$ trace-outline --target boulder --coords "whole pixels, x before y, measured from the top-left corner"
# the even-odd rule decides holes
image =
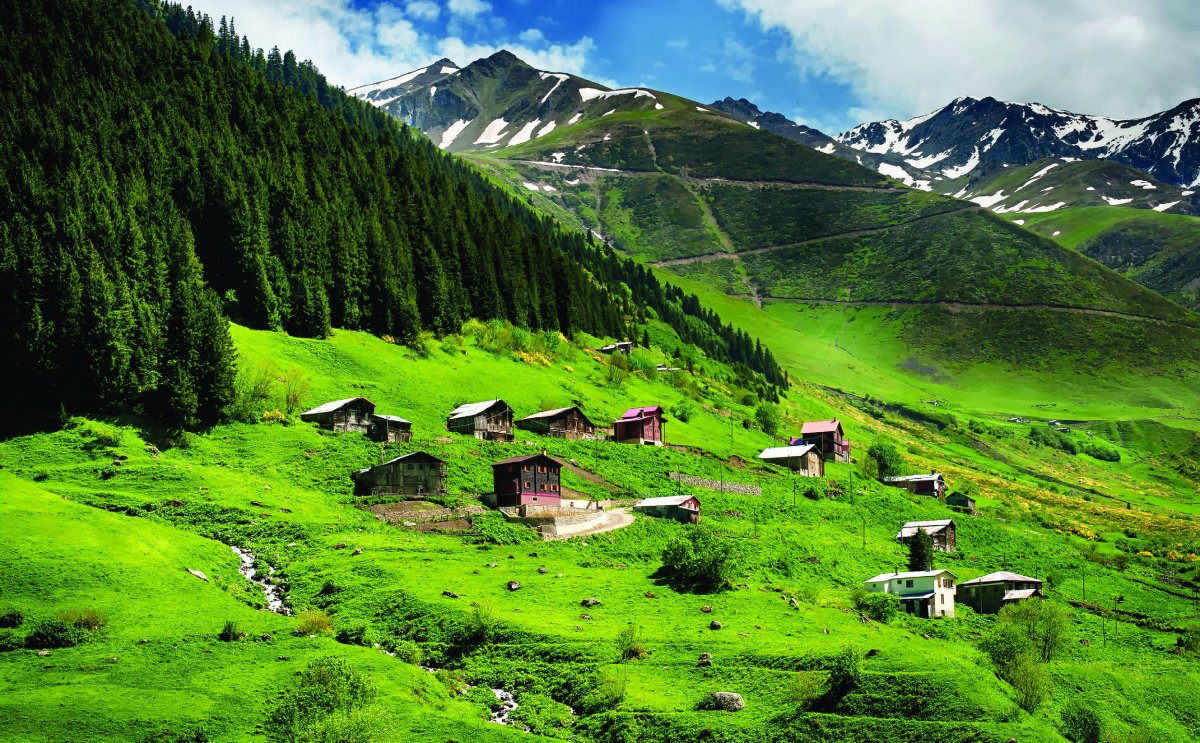
[[[498,563],[493,562],[486,564],[486,567],[490,568],[494,568],[498,567]]]
[[[710,659],[702,658],[697,661],[696,666],[699,667],[712,667],[712,660]]]
[[[581,605],[589,608],[601,604],[600,600],[593,597],[589,597],[581,600]]]
[[[530,558],[531,557],[535,557],[535,558],[539,556],[539,553],[536,551],[534,551],[529,553]]]
[[[710,701],[713,709],[732,712],[742,710],[745,706],[744,700],[740,694],[732,692],[719,691],[710,693]]]
[[[37,652],[37,656],[40,657],[48,657],[51,655],[51,651],[47,650],[41,650]]]
[[[701,607],[700,611],[703,613],[710,613],[713,611],[713,607],[710,605],[705,605]]]
[[[870,658],[877,656],[881,651],[877,649],[871,649],[867,652],[865,657]]]
[[[548,569],[544,566],[540,566],[538,569],[538,573],[540,574],[544,574],[548,573]]]
[[[334,549],[344,549],[348,546],[345,542],[340,542],[335,545],[334,544]]]
[[[580,615],[580,619],[585,620],[591,620],[592,616],[589,614],[585,613],[581,613]]]
[[[207,576],[201,571],[188,568],[187,572],[200,579],[207,582],[209,580]]]
[[[458,594],[452,591],[445,590],[442,592],[442,596],[449,598],[455,599],[460,598]]]
[[[713,655],[709,652],[702,652],[698,657],[699,660],[711,660]]]
[[[655,599],[656,597],[655,593],[649,592],[645,592],[643,597],[650,599]]]
[[[519,581],[512,580],[507,583],[508,590],[513,591],[521,590],[522,586]]]
[[[362,555],[363,551],[361,548],[357,548],[352,552],[352,556]]]
[[[723,626],[721,622],[713,619],[709,626],[710,630],[720,630]]]

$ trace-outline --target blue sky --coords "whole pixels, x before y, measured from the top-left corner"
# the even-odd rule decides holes
[[[1200,67],[1200,5],[1189,0],[968,0],[504,0],[191,0],[196,8],[215,17],[230,15],[255,46],[291,48],[302,58],[312,59],[331,81],[349,87],[388,78],[448,56],[461,66],[505,47],[540,69],[571,72],[607,85],[646,85],[707,103],[727,95],[749,98],[760,106],[834,134],[861,122],[926,113],[962,95],[1039,103],[1076,112],[1123,117],[1147,115],[1200,95],[1194,71]]]

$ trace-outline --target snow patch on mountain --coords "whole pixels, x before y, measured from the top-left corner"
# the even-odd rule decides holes
[[[1141,188],[1145,190],[1155,190],[1156,188],[1153,184],[1145,180],[1141,179],[1130,181],[1130,185],[1136,186]]]
[[[878,165],[878,172],[884,175],[900,181],[911,187],[923,190],[931,190],[929,180],[917,180],[901,167],[897,165],[885,162]]]
[[[494,144],[499,142],[503,137],[503,132],[509,123],[502,117],[494,120],[486,126],[484,130],[475,141],[474,144]]]
[[[444,150],[449,148],[458,136],[471,122],[465,119],[463,120],[458,120],[453,123],[443,132],[439,147]]]
[[[556,123],[554,120],[550,120],[539,130],[534,134],[535,138],[539,138],[553,131],[556,127]]]
[[[827,154],[832,154],[836,151],[837,147],[835,143],[831,142],[820,147],[814,148],[818,151]]]
[[[952,150],[947,150],[930,156],[910,159],[905,160],[908,164],[914,167],[923,169],[935,164],[952,154]]]
[[[442,66],[440,69],[440,74],[451,74],[455,73],[459,71],[459,69],[454,67],[448,66]]]
[[[978,147],[974,147],[971,157],[963,165],[944,169],[940,172],[948,178],[953,179],[960,177],[969,173],[977,167],[980,161],[980,151]]]
[[[1107,203],[1112,206],[1117,206],[1127,204],[1133,201],[1133,198],[1127,198],[1123,199],[1110,197],[1105,195],[1101,195],[1101,198]]]
[[[347,91],[350,95],[360,98],[367,99],[371,93],[390,89],[398,86],[410,81],[425,72],[429,68],[422,68],[406,73],[394,78],[354,88]]]
[[[526,123],[511,139],[508,144],[511,146],[521,144],[530,141],[533,137],[533,132],[541,123],[541,119],[536,119]]]
[[[969,199],[972,202],[977,204],[985,209],[989,209],[1003,200],[1007,198],[1002,189],[994,194],[983,196],[976,196]]]
[[[538,106],[544,104],[551,94],[555,92],[560,85],[570,77],[563,73],[559,73],[539,72],[539,77],[544,80],[552,77],[557,79],[556,81],[549,91],[540,99]]]
[[[1152,207],[1153,211],[1163,212],[1171,208],[1180,202],[1178,201],[1174,201],[1162,204]]]
[[[574,124],[580,120],[583,116],[583,112],[576,112],[568,122],[568,126]]]
[[[603,91],[593,88],[580,88],[579,93],[583,101],[586,102],[598,98],[606,98],[631,94],[635,97],[648,97],[652,99],[657,98],[654,94],[642,88],[632,88]]]

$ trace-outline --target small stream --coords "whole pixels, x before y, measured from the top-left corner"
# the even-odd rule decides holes
[[[232,551],[237,554],[241,562],[239,572],[248,580],[262,587],[267,603],[268,610],[285,615],[290,615],[292,611],[283,605],[284,598],[282,589],[269,580],[276,570],[268,564],[268,572],[266,577],[257,577],[257,572],[254,566],[255,556],[251,551],[231,545]]]
[[[519,706],[512,693],[502,689],[489,689],[496,698],[499,704],[499,709],[491,713],[490,722],[502,725],[513,725],[509,717]],[[419,666],[430,673],[435,673],[440,669],[429,666]],[[523,732],[529,732],[527,726]],[[468,685],[467,689],[474,688]]]

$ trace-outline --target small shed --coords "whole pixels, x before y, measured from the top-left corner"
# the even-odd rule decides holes
[[[398,457],[376,466],[360,470],[352,474],[356,495],[390,495],[421,498],[446,493],[445,481],[447,474],[447,462],[425,452],[419,451]]]
[[[842,425],[837,418],[828,420],[804,422],[802,426],[800,437],[794,438],[790,441],[790,445],[814,445],[825,459],[840,462],[850,462],[851,442],[846,438]]]
[[[509,442],[513,441],[513,411],[502,399],[491,400],[461,405],[453,410],[448,417],[446,425],[449,431],[473,436],[480,439]]]
[[[803,476],[810,477],[823,477],[825,473],[824,460],[820,453],[813,444],[804,445],[767,448],[758,455],[759,459],[769,463],[785,466]]]
[[[923,529],[932,539],[934,549],[943,552],[953,552],[956,548],[956,528],[953,520],[945,520],[917,521],[906,522],[896,536],[897,540],[902,544],[907,545],[910,540],[915,537],[919,529]]]
[[[997,613],[1004,605],[1034,597],[1043,597],[1043,581],[1007,571],[999,571],[959,584],[960,591],[956,600],[974,608],[977,613]]]
[[[677,495],[679,496],[657,497],[648,498],[636,503],[633,510],[649,515],[673,519],[685,523],[696,524],[700,522],[701,512],[701,504],[695,496],[689,495]]]
[[[560,480],[562,463],[543,453],[510,458],[493,464],[493,475],[494,491],[498,507],[513,507],[525,505],[540,505],[557,506],[561,505]]]
[[[368,432],[376,404],[363,397],[355,397],[328,402],[302,413],[300,417],[303,422],[315,422],[322,428],[339,432]]]
[[[661,446],[664,440],[665,417],[661,406],[654,405],[632,408],[626,411],[619,420],[614,421],[614,438],[617,442]]]
[[[398,416],[391,415],[373,414],[370,419],[368,435],[372,440],[380,442],[409,442],[412,436],[411,422]]]
[[[592,438],[595,434],[595,424],[576,406],[567,407],[539,412],[516,421],[517,428],[546,436],[571,439]]]
[[[940,499],[945,495],[946,485],[944,477],[939,473],[933,472],[928,474],[910,475],[885,478],[884,482],[891,485],[905,489],[915,494],[930,496]]]
[[[976,502],[974,498],[956,491],[949,494],[946,498],[946,504],[952,508],[961,511],[972,514],[976,512]]]
[[[626,341],[624,342],[619,342],[603,346],[599,349],[601,353],[608,354],[619,353],[627,355],[631,354],[633,347],[633,343]]]

